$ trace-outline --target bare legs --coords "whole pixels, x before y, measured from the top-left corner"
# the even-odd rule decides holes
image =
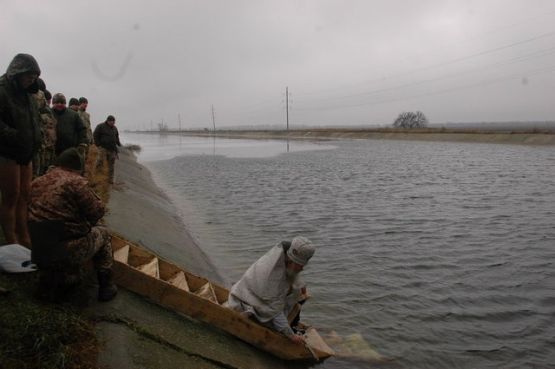
[[[28,212],[27,208],[28,204],[32,177],[32,164],[20,165],[13,161],[5,160],[0,165],[0,190],[2,197],[0,208],[0,223],[4,232],[5,239],[9,243],[18,243],[28,247],[32,246],[31,245],[27,224]]]

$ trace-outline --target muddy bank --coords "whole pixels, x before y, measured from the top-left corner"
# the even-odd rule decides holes
[[[99,363],[101,367],[116,368],[242,368],[291,368],[292,366],[252,347],[221,331],[158,306],[131,292],[121,290],[116,299],[109,303],[102,304],[96,303],[88,311],[97,321],[97,335],[102,342]],[[110,194],[109,213],[105,218],[108,226],[114,231],[167,259],[195,273],[217,281],[221,279],[211,262],[188,232],[178,216],[175,208],[153,181],[148,170],[137,163],[133,154],[123,149],[116,167],[116,182]]]
[[[155,184],[148,170],[137,162],[133,154],[128,151],[123,151],[117,164],[116,177],[116,184],[112,189],[108,206],[108,213],[105,217],[108,226],[123,237],[143,246],[165,259],[170,260],[176,264],[196,274],[204,276],[221,284],[221,278],[213,265],[187,230],[177,214],[177,210],[166,195]]]
[[[458,130],[428,129],[415,130],[371,129],[304,129],[284,131],[274,130],[259,131],[217,130],[217,137],[249,139],[348,139],[401,140],[438,141],[455,142],[469,142],[511,144],[542,145],[555,145],[555,131],[492,131]],[[211,132],[199,131],[183,131],[179,132],[169,131],[168,133],[195,136],[212,137]],[[158,135],[159,132],[152,132]]]

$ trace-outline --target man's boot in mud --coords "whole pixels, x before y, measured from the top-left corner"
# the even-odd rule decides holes
[[[113,281],[112,269],[100,269],[97,273],[98,281],[99,285],[98,294],[98,301],[105,302],[112,300],[116,295],[118,290],[116,286]]]

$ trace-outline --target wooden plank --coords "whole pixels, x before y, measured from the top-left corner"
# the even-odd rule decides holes
[[[156,303],[215,326],[261,349],[269,352],[283,359],[290,360],[310,360],[314,358],[306,347],[293,343],[285,336],[260,325],[255,322],[243,317],[235,312],[220,305],[214,304],[198,296],[180,289],[164,281],[155,279],[127,265],[116,262],[114,266],[115,277],[118,284],[132,291],[147,297]],[[312,348],[321,359],[331,356],[332,351],[326,352],[317,347]]]
[[[211,286],[210,282],[208,282],[196,291],[194,291],[195,294],[214,303],[218,303],[212,286]]]
[[[127,243],[126,245],[118,249],[113,251],[113,256],[114,260],[118,261],[127,265],[128,261],[130,247]]]
[[[313,348],[318,348],[313,352],[317,355],[317,360],[320,360],[329,357],[331,352],[333,354],[334,352],[326,343],[323,339],[318,333],[316,329],[311,327],[306,330],[305,335],[305,341],[309,346]],[[322,351],[323,352],[327,353],[327,356],[321,356]]]
[[[145,264],[137,266],[136,268],[143,273],[152,277],[159,278],[158,258],[154,257],[151,261]]]
[[[180,271],[174,275],[173,278],[169,279],[168,282],[177,287],[188,292],[190,291],[189,288],[185,275],[183,271]]]
[[[190,273],[162,259],[154,258],[153,254],[136,246],[131,245],[129,265],[118,261],[114,263],[114,276],[117,284],[150,299],[156,303],[217,327],[259,348],[283,359],[290,360],[312,360],[317,357],[322,360],[333,355],[333,350],[327,346],[316,330],[311,328],[307,338],[310,342],[311,350],[304,346],[293,343],[285,336],[244,317],[234,311],[212,302],[176,286],[164,279],[171,279],[181,272],[192,289],[191,281],[198,288],[208,283],[217,300],[221,303],[227,300],[228,290],[203,278]],[[156,260],[159,272],[157,276],[153,277],[138,270],[136,264],[147,260],[151,260],[149,264]],[[122,248],[124,244],[123,239],[113,238],[114,249]],[[163,274],[163,279],[156,279]]]

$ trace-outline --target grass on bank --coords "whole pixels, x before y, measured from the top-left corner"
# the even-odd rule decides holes
[[[0,274],[0,287],[9,290],[7,294],[0,294],[0,368],[5,369],[88,369],[97,368],[97,359],[100,343],[96,340],[94,322],[82,315],[79,307],[70,303],[62,304],[43,303],[33,298],[38,281],[38,273]],[[96,146],[90,145],[85,172],[90,184],[106,204],[109,198],[108,169],[106,165],[96,170],[95,165],[98,152]],[[5,238],[0,227],[0,245],[5,244]]]
[[[0,297],[0,367],[4,369],[88,369],[97,368],[97,358],[99,347],[96,337],[93,323],[81,315],[79,309],[69,304],[57,304],[41,303],[33,297],[38,280],[38,273],[22,273],[13,275],[0,274],[0,284],[11,292]]]

